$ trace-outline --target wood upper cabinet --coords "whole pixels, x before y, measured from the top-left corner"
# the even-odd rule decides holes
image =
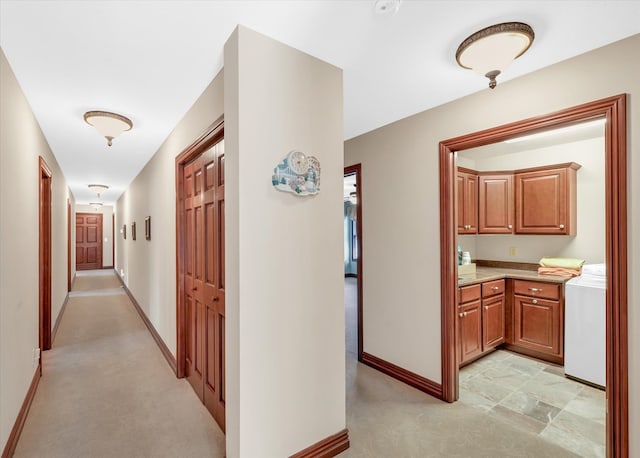
[[[568,163],[547,167],[543,167],[518,171],[514,176],[515,198],[515,233],[520,234],[543,234],[576,235],[576,172],[581,166],[575,163]]]
[[[478,177],[476,173],[469,169],[458,168],[456,194],[457,192],[457,222],[458,234],[476,234],[478,229]]]
[[[481,173],[478,178],[479,180],[479,218],[478,233],[483,234],[509,234],[513,233],[513,174],[496,174],[486,175]]]
[[[482,352],[482,322],[481,309],[480,284],[459,288],[458,314],[459,358],[459,363],[462,364],[479,356]]]
[[[563,304],[561,290],[563,285],[538,282],[514,280],[513,310],[514,314],[513,321],[514,326],[513,333],[514,340],[513,345],[536,352],[536,356],[549,355],[545,359],[558,363],[563,363],[563,341],[564,319]]]

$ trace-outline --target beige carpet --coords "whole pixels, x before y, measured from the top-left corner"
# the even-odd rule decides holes
[[[43,354],[43,374],[14,456],[25,457],[224,457],[224,435],[185,380],[178,380],[172,372],[112,271],[89,271],[79,273],[51,350]]]

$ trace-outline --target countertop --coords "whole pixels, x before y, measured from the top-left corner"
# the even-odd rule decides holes
[[[550,275],[540,275],[535,271],[515,269],[510,269],[494,267],[476,267],[476,274],[466,274],[458,276],[458,286],[467,286],[479,283],[506,278],[525,280],[539,281],[563,284],[572,277],[565,277]]]

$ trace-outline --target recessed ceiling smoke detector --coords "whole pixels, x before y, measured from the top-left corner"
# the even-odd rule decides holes
[[[374,10],[376,14],[383,15],[394,15],[398,11],[400,6],[401,0],[376,0],[374,4]]]

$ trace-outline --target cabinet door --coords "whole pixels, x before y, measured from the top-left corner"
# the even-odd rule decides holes
[[[478,300],[464,305],[458,308],[459,336],[460,362],[461,364],[481,354],[482,352],[482,331],[481,308],[481,302]]]
[[[458,172],[456,188],[457,196],[457,226],[459,234],[473,234],[477,233],[478,219],[478,177],[474,174],[463,172]]]
[[[478,233],[485,234],[509,234],[513,233],[513,179],[512,175],[501,174],[497,175],[479,175],[479,218]]]
[[[568,214],[568,205],[571,198],[567,184],[567,169],[555,169],[515,174],[515,194],[516,200],[515,211],[516,215],[515,226],[515,232],[522,234],[558,234],[562,235],[571,233]]]
[[[502,294],[482,301],[482,322],[483,352],[504,342],[505,328],[505,296]]]
[[[558,301],[515,295],[514,300],[514,344],[554,356],[562,356],[562,326],[560,301]]]

